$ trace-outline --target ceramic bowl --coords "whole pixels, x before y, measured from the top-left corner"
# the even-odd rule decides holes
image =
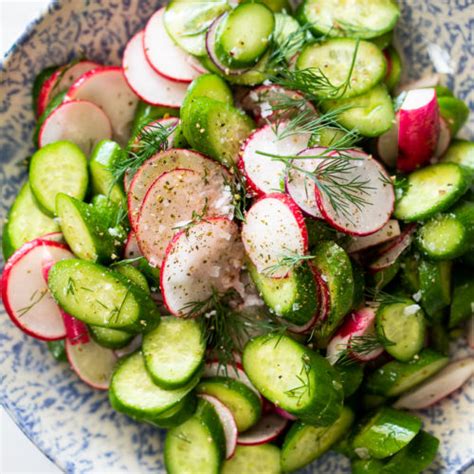
[[[164,472],[162,453],[164,433],[150,426],[136,423],[113,411],[109,405],[106,393],[93,390],[78,380],[66,364],[56,363],[47,352],[45,344],[24,335],[12,324],[2,308],[0,313],[0,400],[6,410],[30,439],[63,471],[79,473],[160,473]],[[46,12],[29,27],[8,53],[2,66],[0,140],[0,215],[2,222],[26,174],[25,158],[33,152],[32,131],[34,120],[31,104],[31,86],[36,74],[46,66],[63,63],[82,55],[105,64],[119,64],[124,45],[162,3],[155,0],[66,0],[52,3]],[[405,59],[405,70],[410,78],[416,78],[436,68],[445,75],[445,82],[474,110],[474,57],[472,0],[403,0],[402,15],[397,31],[398,43]],[[461,473],[474,462],[474,426],[473,419],[474,387],[472,383],[464,389],[431,408],[420,413],[426,428],[440,438],[442,447],[430,472]],[[349,471],[348,462],[340,456],[330,453],[306,469],[304,473],[322,472],[335,474]],[[467,130],[474,134],[474,112]],[[466,348],[458,347],[459,356],[468,352]]]

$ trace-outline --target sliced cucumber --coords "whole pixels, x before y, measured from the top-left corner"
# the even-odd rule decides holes
[[[348,2],[341,0],[305,0],[299,8],[299,18],[304,23],[309,23],[312,29],[316,35],[339,36],[348,36],[358,38],[373,38],[383,34],[393,29],[399,17],[400,11],[396,2],[391,0],[357,0]]]
[[[261,0],[261,3],[265,4],[268,7],[274,12],[276,13],[284,11],[289,12],[291,11],[291,6],[288,0]]]
[[[356,454],[361,458],[365,459],[369,457],[377,459],[383,459],[393,455],[406,446],[417,434],[421,427],[421,420],[417,417],[410,414],[387,407],[383,407],[373,415],[364,423],[362,423],[356,431],[352,439],[352,446]]]
[[[364,374],[363,366],[359,364],[355,363],[354,364],[340,365],[336,364],[335,367],[338,370],[343,388],[344,392],[344,397],[347,398],[356,392],[363,380]]]
[[[386,33],[382,34],[382,35],[371,38],[370,37],[370,41],[376,45],[379,49],[383,50],[390,47],[391,43],[392,43],[394,34],[393,30],[391,30]]]
[[[168,431],[165,442],[164,453],[166,471],[170,474],[219,474],[225,448],[224,432],[218,415],[212,405],[205,400],[200,399],[195,414],[183,424]]]
[[[255,67],[241,74],[233,75],[226,76],[226,78],[231,84],[245,86],[252,86],[260,84],[264,82],[268,77],[267,68],[271,52],[267,51],[255,66]]]
[[[465,168],[472,175],[474,175],[474,143],[466,140],[455,139],[452,143],[445,154],[442,159],[443,162],[452,162],[457,164]]]
[[[340,415],[342,404],[343,392],[338,373],[329,363],[326,359],[287,336],[275,334],[267,334],[253,339],[245,346],[243,357],[244,370],[252,382],[262,395],[283,409],[299,417],[306,423],[322,426],[327,426],[334,422]]]
[[[274,13],[275,22],[275,26],[273,34],[273,40],[278,48],[282,49],[285,56],[286,61],[290,61],[293,56],[300,51],[295,51],[295,47],[287,47],[291,45],[292,39],[296,40],[300,38],[301,27],[296,19],[287,13]],[[312,37],[308,32],[304,32],[308,37]],[[297,45],[299,41],[295,41],[295,45]],[[300,39],[304,39],[303,35]]]
[[[385,75],[386,69],[386,61],[380,49],[373,43],[346,38],[340,38],[308,45],[302,51],[297,60],[296,65],[297,70],[311,70],[317,75],[323,74],[333,87],[326,88],[324,86],[318,94],[322,98],[349,98],[363,94],[380,82]],[[332,90],[338,88],[343,90]],[[343,86],[347,83],[347,87]]]
[[[344,132],[342,129],[328,126],[323,128],[312,135],[307,147],[318,147],[316,146],[328,147],[336,145],[338,143],[344,143],[343,139],[344,140],[347,135],[347,132]]]
[[[392,91],[396,88],[400,81],[402,72],[402,65],[401,58],[397,50],[393,46],[389,46],[384,53],[388,59],[388,69],[387,74],[384,81],[389,91]]]
[[[131,143],[144,126],[158,119],[165,118],[172,116],[179,116],[179,109],[163,107],[159,106],[154,106],[142,101],[139,101],[136,109],[134,118],[133,123],[131,129]]]
[[[400,268],[400,261],[396,260],[393,264],[369,276],[369,284],[374,287],[376,291],[379,291],[389,284],[396,276]]]
[[[180,319],[172,316],[163,318],[158,327],[144,335],[142,348],[147,369],[154,382],[164,388],[176,388],[187,384],[199,371],[202,366],[206,347],[201,325],[198,321],[191,319]]]
[[[354,413],[347,407],[343,407],[340,416],[333,424],[328,427],[317,427],[309,425],[299,421],[294,424],[285,436],[281,454],[281,464],[283,471],[287,472],[296,470],[305,466],[321,456],[327,451],[345,435],[354,421]]]
[[[275,314],[297,325],[303,325],[309,321],[314,315],[317,310],[318,304],[318,299],[316,283],[311,269],[308,264],[303,264],[293,269],[287,277],[275,279],[257,272],[255,265],[248,261],[247,266],[251,277],[260,294],[267,305]]]
[[[121,274],[143,289],[146,293],[150,294],[150,288],[147,280],[143,273],[131,264],[122,264],[119,262],[113,266],[113,270]]]
[[[321,241],[330,240],[336,240],[337,236],[337,231],[324,222],[320,220],[309,218],[305,218],[305,225],[307,229],[308,237],[308,246],[311,250],[315,248]]]
[[[232,413],[236,423],[239,432],[243,432],[255,425],[260,418],[261,414],[261,402],[256,393],[243,383],[237,380],[227,377],[223,377],[217,376],[203,379],[197,388],[197,393],[204,393],[215,397],[228,407]]]
[[[117,349],[125,347],[133,339],[134,335],[124,331],[112,329],[91,325],[89,327],[89,332],[93,339],[100,345],[107,348],[113,349]]]
[[[46,234],[60,231],[58,223],[54,220],[42,212],[38,206],[31,191],[29,183],[24,184],[16,198],[9,212],[7,224],[4,228],[3,234],[4,256],[6,260],[11,254],[25,243]]]
[[[68,361],[65,349],[65,342],[63,338],[62,340],[52,341],[48,341],[47,344],[48,349],[51,354],[56,361],[61,362],[66,362]]]
[[[410,294],[414,294],[420,290],[420,285],[418,267],[420,258],[419,254],[415,253],[413,254],[408,254],[402,258],[400,265],[400,278],[403,286]]]
[[[445,211],[461,197],[469,187],[469,178],[466,173],[460,166],[454,163],[445,162],[433,165],[427,166],[410,174],[408,178],[408,186],[406,191],[396,205],[394,214],[396,218],[409,222],[426,219],[434,215],[439,212]]]
[[[433,262],[422,258],[419,265],[419,271],[421,298],[421,305],[431,319],[436,319],[440,311],[451,303],[451,273],[452,261],[445,261]]]
[[[159,427],[168,429],[179,426],[190,418],[195,413],[198,399],[193,392],[189,393],[183,398],[173,407],[158,416],[154,417],[152,421],[148,420],[142,420]]]
[[[382,474],[383,472],[384,463],[377,459],[354,459],[351,463],[351,474]]]
[[[159,323],[159,313],[154,302],[148,294],[139,287],[123,276],[100,265],[84,260],[71,259],[58,262],[51,268],[48,279],[48,286],[54,298],[65,311],[85,323],[115,329],[120,329],[134,333],[152,329]]]
[[[263,445],[245,446],[237,446],[235,453],[232,457],[223,463],[221,474],[281,474],[280,459],[280,450],[275,446],[271,444],[261,444]]]
[[[450,359],[430,349],[423,349],[420,353],[411,360],[407,362],[393,361],[387,363],[379,368],[369,375],[366,384],[366,389],[371,393],[388,397],[392,397],[397,396],[407,391],[426,380],[446,366]]]
[[[460,98],[444,96],[442,97],[438,97],[438,103],[440,111],[440,115],[444,118],[448,125],[452,137],[455,137],[469,117],[469,108]]]
[[[376,322],[376,330],[387,352],[398,360],[403,361],[407,361],[413,358],[422,348],[424,343],[426,331],[426,325],[423,311],[420,306],[411,300],[407,299],[406,301],[397,302],[389,304],[382,304],[377,311]]]
[[[473,315],[474,310],[473,306],[474,300],[474,278],[472,272],[460,272],[459,269],[456,269],[454,281],[454,286],[452,294],[452,299],[449,317],[449,328],[454,328],[466,321]]]
[[[336,121],[349,130],[356,130],[362,135],[368,137],[375,137],[380,135],[390,129],[393,124],[395,117],[393,106],[391,98],[383,84],[378,84],[367,92],[354,98],[324,101],[321,106],[324,111],[342,111],[337,116]]]

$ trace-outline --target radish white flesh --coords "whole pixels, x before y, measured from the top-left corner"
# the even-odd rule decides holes
[[[397,408],[416,410],[426,408],[438,402],[463,386],[471,377],[474,373],[474,357],[469,357],[451,363],[435,375],[423,383],[413,390],[399,398],[393,406]]]
[[[166,255],[163,261],[160,274],[160,285],[165,305],[172,315],[183,316],[189,311],[189,305],[197,301],[204,301],[212,295],[213,291],[224,292],[234,286],[239,277],[243,259],[243,249],[241,243],[237,224],[229,219],[220,217],[202,221],[187,229],[176,234],[166,250]]]
[[[279,407],[275,406],[274,409],[275,413],[279,415],[281,417],[287,420],[293,421],[298,419],[297,417],[284,410]]]
[[[331,165],[335,159],[340,160],[344,165],[340,171],[331,172],[331,177],[337,184],[332,187],[332,197],[337,196],[344,202],[338,208],[334,207],[330,195],[319,188],[315,188],[316,199],[321,212],[330,225],[340,231],[352,235],[362,236],[371,234],[382,228],[388,221],[393,211],[395,198],[393,186],[387,173],[380,163],[367,154],[354,150],[346,151],[344,156],[319,159],[322,163],[317,167],[323,172],[324,168]],[[350,184],[360,183],[356,186],[352,186],[352,196],[358,198],[359,202],[342,196],[338,187],[345,188]],[[313,154],[312,150],[308,149],[300,155],[305,156]]]
[[[445,153],[448,148],[450,144],[451,138],[451,133],[448,125],[446,121],[440,116],[440,130],[439,137],[435,154],[435,157],[439,158]]]
[[[163,20],[165,8],[160,8],[149,20],[144,31],[144,46],[145,54],[150,64],[156,72],[168,79],[174,81],[189,83],[200,74],[192,67],[188,58],[190,56],[175,44],[166,31]]]
[[[391,219],[378,231],[370,235],[359,237],[353,237],[345,250],[349,253],[355,253],[389,241],[399,236],[401,232],[399,224],[397,220]]]
[[[206,175],[211,183],[217,176],[227,173],[224,167],[214,160],[212,160],[197,152],[181,149],[171,149],[164,152],[158,153],[144,163],[134,176],[130,184],[127,197],[128,199],[128,205],[129,217],[132,228],[136,229],[140,207],[147,192],[150,187],[157,178],[165,172],[178,168],[184,168],[193,170]]]
[[[67,91],[72,84],[81,76],[85,73],[100,66],[99,64],[89,61],[81,61],[69,66],[61,67],[50,76],[44,83],[39,94],[37,108],[37,115],[40,116],[44,111],[46,107],[54,96],[62,92]]]
[[[206,180],[204,174],[188,169],[178,168],[162,174],[150,187],[144,199],[139,212],[136,235],[141,252],[153,267],[160,267],[167,247],[173,236],[183,228],[190,225],[193,221],[194,216],[207,217],[227,216],[225,217],[233,218],[232,193],[223,176],[217,177],[211,181]]]
[[[63,140],[72,142],[79,146],[88,157],[92,150],[99,141],[112,138],[112,129],[110,121],[106,114],[98,106],[91,102],[81,100],[64,102],[50,114],[41,127],[39,134],[39,146],[42,147],[48,144]]]
[[[181,106],[187,90],[187,84],[172,81],[158,74],[151,66],[148,62],[144,52],[143,43],[144,34],[142,30],[134,36],[129,42],[126,47],[123,58],[123,68],[126,79],[131,88],[141,99],[149,104],[176,108]]]
[[[135,233],[132,230],[128,235],[124,250],[124,258],[127,259],[131,259],[136,258],[142,256],[136,237]]]
[[[281,139],[275,134],[275,130],[271,125],[267,125],[252,133],[243,145],[240,155],[239,166],[245,176],[249,190],[259,196],[265,194],[276,192],[281,189],[281,183],[284,178],[285,164],[279,161],[274,161],[271,157],[262,155],[259,152],[282,156],[292,156],[297,154],[306,148],[311,134],[295,134]],[[281,123],[278,128],[277,133],[280,134],[284,132],[285,124]]]
[[[22,246],[6,263],[1,280],[1,294],[6,311],[14,323],[24,332],[29,335],[42,340],[57,340],[66,337],[66,331],[60,309],[50,294],[43,275],[43,265],[46,260],[56,262],[66,259],[75,258],[65,245],[47,240],[37,239]]]
[[[258,445],[267,443],[272,441],[280,435],[286,427],[289,421],[275,413],[269,413],[262,416],[259,422],[251,428],[243,433],[239,434],[237,441],[237,445]]]
[[[286,255],[291,254],[304,255],[308,247],[308,236],[303,216],[294,202],[287,195],[275,193],[264,197],[254,203],[247,213],[242,229],[242,238],[247,254],[259,272],[264,273],[272,266],[272,272],[268,275],[274,278],[281,278],[286,276],[290,270],[288,266],[280,265],[281,259]]]
[[[397,119],[390,129],[379,137],[377,139],[377,154],[380,159],[384,162],[384,164],[391,168],[395,168],[397,163],[398,151],[398,117]]]
[[[226,443],[226,450],[225,459],[228,459],[232,457],[235,451],[237,444],[238,429],[234,418],[229,408],[216,398],[212,396],[204,394],[200,394],[199,397],[212,404],[219,418],[224,432]]]
[[[434,88],[428,89],[417,89],[408,91],[404,100],[398,113],[398,149],[397,168],[401,171],[406,172],[410,172],[418,167],[427,163],[435,155],[440,133],[439,107],[437,101],[436,93]]]
[[[374,359],[383,353],[384,349],[381,345],[368,352],[358,352],[355,350],[351,350],[351,347],[357,347],[357,337],[372,335],[376,332],[374,327],[376,314],[374,308],[370,307],[366,307],[352,313],[347,316],[345,321],[341,327],[333,337],[327,347],[327,351],[326,356],[331,364],[335,364],[344,352],[349,351],[350,356],[356,360],[366,362]]]
[[[130,88],[125,79],[122,68],[110,66],[97,68],[87,72],[80,77],[70,88],[66,96],[65,100],[85,100],[93,103],[100,107],[108,117],[112,126],[113,138],[123,146],[127,144],[138,98]]]

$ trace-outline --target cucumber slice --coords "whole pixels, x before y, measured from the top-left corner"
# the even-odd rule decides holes
[[[153,418],[153,421],[143,420],[144,421],[162,428],[168,429],[179,426],[190,418],[195,413],[198,399],[192,391],[173,407],[162,414]]]
[[[455,276],[449,318],[449,328],[454,328],[466,321],[473,315],[474,289],[474,278],[472,272],[461,272],[457,269]]]
[[[441,117],[443,117],[447,123],[452,137],[455,137],[467,120],[469,116],[469,108],[462,100],[455,97],[450,97],[444,96],[442,97],[438,97],[438,103]]]
[[[23,185],[12,206],[9,212],[7,222],[3,232],[3,243],[5,260],[16,250],[22,246],[23,244],[43,235],[50,233],[57,232],[60,230],[58,223],[41,211],[37,204],[31,191],[29,183],[28,182]]]
[[[144,355],[146,368],[154,382],[164,388],[176,388],[187,384],[199,372],[202,367],[206,347],[200,322],[190,319],[179,319],[175,317],[164,317],[158,327],[144,336],[142,349]]]
[[[228,104],[220,102],[209,98],[199,97],[190,103],[183,121],[183,131],[186,139],[192,147],[222,163],[230,166],[237,161],[240,147],[242,143],[249,135],[254,127],[253,121],[243,112]]]
[[[63,338],[62,340],[52,341],[48,341],[47,344],[48,350],[56,361],[61,362],[67,362],[68,360],[65,349],[65,341]]]
[[[474,143],[466,140],[455,139],[452,143],[443,157],[441,162],[450,162],[455,163],[463,167],[474,177]]]
[[[255,425],[260,418],[261,414],[261,402],[257,394],[242,382],[229,377],[225,377],[218,376],[203,379],[196,389],[198,393],[202,393],[213,396],[219,400],[230,409],[234,418],[239,432],[243,432]]]
[[[115,329],[104,328],[99,326],[89,325],[89,332],[93,339],[100,345],[107,348],[113,349],[117,349],[125,347],[132,340],[134,336],[127,332]]]
[[[328,427],[317,427],[309,425],[299,421],[293,424],[293,425],[286,435],[283,443],[281,455],[281,464],[283,471],[288,472],[296,470],[305,466],[321,456],[343,437],[344,434],[348,431],[354,420],[354,414],[351,409],[347,407],[343,407],[340,416],[333,424]]]
[[[88,261],[72,259],[59,262],[51,268],[48,279],[48,286],[54,298],[65,311],[85,323],[115,329],[121,329],[133,333],[140,332],[151,329],[159,323],[159,314],[155,304],[149,295],[136,285],[121,275],[102,266]]]
[[[351,462],[351,474],[382,474],[383,472],[384,463],[382,461],[375,459],[356,459]]]
[[[422,348],[424,343],[426,331],[426,325],[423,311],[420,306],[411,300],[407,299],[408,300],[389,304],[382,304],[377,311],[376,328],[378,334],[387,352],[398,360],[403,361],[407,361],[413,358]]]
[[[387,407],[383,407],[372,416],[364,423],[362,423],[352,438],[352,446],[356,454],[361,458],[372,457],[376,459],[383,459],[396,453],[406,446],[417,434],[421,427],[421,420],[417,417],[410,414]]]
[[[418,268],[420,256],[416,253],[412,254],[408,254],[402,258],[400,265],[400,277],[402,284],[406,291],[410,292],[410,294],[414,294],[420,290],[420,285]]]
[[[440,311],[451,303],[451,272],[452,262],[448,261],[432,262],[428,260],[422,259],[419,265],[419,273],[421,297],[421,305],[431,319],[436,319]]]
[[[382,80],[386,72],[386,62],[383,54],[377,46],[369,42],[346,38],[340,38],[308,45],[303,49],[297,60],[296,65],[296,70],[309,70],[320,76],[321,72],[333,87],[326,88],[322,87],[318,94],[322,99],[341,98],[348,98],[358,96],[369,90]],[[343,86],[348,82],[350,72],[350,78],[347,88]],[[354,64],[351,73],[351,66],[353,62]],[[334,90],[340,87],[341,90]]]
[[[357,391],[363,380],[364,374],[363,366],[359,364],[353,363],[355,364],[344,365],[340,365],[336,364],[335,367],[339,373],[344,393],[344,397],[345,399],[349,397]]]
[[[418,355],[408,362],[392,361],[387,363],[369,375],[366,384],[366,389],[371,393],[388,397],[392,397],[397,396],[407,391],[426,380],[446,366],[450,359],[430,349],[423,349]]]
[[[277,315],[296,325],[303,325],[312,319],[317,310],[318,304],[317,286],[311,268],[306,262],[295,268],[285,278],[272,278],[259,273],[254,265],[249,261],[247,265],[250,276],[261,296],[269,308]]]
[[[270,54],[268,50],[255,66],[255,67],[241,74],[233,75],[226,76],[227,81],[234,85],[251,86],[257,85],[263,83],[268,77],[267,67],[269,62]]]
[[[145,367],[144,360],[141,352],[136,352],[119,361],[111,379],[109,393],[110,402],[114,409],[133,418],[152,423],[176,413],[173,408],[179,409],[178,404],[194,387],[198,381],[197,377],[187,385],[176,390],[166,390],[154,384]]]
[[[310,250],[314,249],[321,241],[330,240],[337,240],[337,232],[331,227],[323,221],[315,219],[309,218],[305,218],[305,225],[307,229],[308,237],[308,246]]]
[[[287,48],[291,41],[289,40],[290,36],[293,38],[298,39],[299,37],[297,33],[301,28],[297,20],[287,13],[274,13],[275,25],[273,35],[273,39],[278,49],[283,49],[283,53],[287,61],[290,61],[294,54],[300,51],[295,51],[295,48]],[[305,32],[304,34],[311,38],[310,33]],[[291,11],[288,8],[287,11]]]
[[[396,276],[400,268],[400,263],[398,259],[393,264],[385,268],[384,268],[369,276],[368,280],[370,285],[374,287],[376,291],[379,291],[389,284]]]
[[[376,45],[379,49],[383,50],[390,47],[391,43],[392,43],[394,34],[393,30],[392,30],[379,36],[373,37],[375,38],[370,38],[370,41]]]
[[[121,274],[130,280],[144,290],[148,295],[150,292],[150,288],[147,280],[143,273],[132,265],[130,264],[122,264],[119,262],[113,266],[113,270]]]
[[[439,445],[439,440],[430,434],[422,430],[417,435],[408,445],[391,458],[383,468],[383,474],[398,474],[402,473],[419,474],[429,467],[436,457]]]
[[[408,178],[408,186],[406,191],[398,201],[396,205],[394,214],[396,218],[409,222],[426,219],[438,213],[446,210],[460,198],[467,190],[469,186],[469,178],[464,170],[458,164],[446,162],[433,165],[427,166],[410,174]]]
[[[291,10],[291,6],[288,0],[261,0],[261,3],[265,4],[266,6],[276,13],[284,11],[285,12],[290,12]]]
[[[142,101],[139,101],[137,105],[133,122],[131,130],[131,143],[144,126],[158,119],[166,118],[170,116],[179,116],[179,109],[157,106],[152,105]]]
[[[220,61],[226,66],[230,68],[250,67],[256,64],[268,47],[275,25],[275,20],[272,11],[262,3],[242,3],[228,13],[220,23],[216,33],[216,53]]]
[[[125,203],[125,195],[121,186],[115,180],[111,170],[112,165],[117,161],[122,159],[124,152],[118,144],[110,140],[103,140],[96,145],[91,155],[89,165],[91,177],[92,189],[93,193],[108,196],[111,200],[120,204]]]
[[[338,36],[348,36],[358,38],[374,38],[393,29],[400,15],[400,11],[396,2],[391,0],[356,0],[348,2],[341,0],[305,0],[299,9],[298,15],[302,23],[309,23],[315,35]]]
[[[252,446],[237,446],[235,453],[232,458],[225,461],[222,467],[221,474],[281,474],[280,461],[280,450],[275,446],[271,444],[263,444]]]
[[[224,434],[219,417],[214,408],[208,401],[200,399],[195,414],[183,424],[170,430],[165,439],[164,456],[167,474],[219,474],[225,448],[225,441]]]
[[[283,409],[300,418],[306,423],[321,426],[328,426],[341,415],[343,392],[338,373],[329,363],[326,359],[285,335],[267,334],[253,339],[246,344],[243,355],[243,363],[245,371],[252,382],[262,395]]]
[[[375,137],[382,134],[391,128],[395,119],[394,111],[391,98],[383,84],[378,84],[367,92],[354,98],[325,101],[322,102],[321,106],[324,111],[335,111],[342,110],[336,117],[336,121],[349,130],[356,130],[362,135],[368,137]]]
[[[387,73],[384,81],[389,91],[392,91],[396,88],[400,81],[402,73],[402,65],[401,58],[397,50],[393,46],[389,46],[384,52],[388,62],[387,69]]]
[[[196,2],[196,0],[173,0],[167,7],[164,16],[164,24],[167,31],[176,44],[190,54],[196,56],[202,56],[206,55],[205,38],[207,30],[215,19],[230,8],[229,3],[225,0],[212,0],[204,2]]]

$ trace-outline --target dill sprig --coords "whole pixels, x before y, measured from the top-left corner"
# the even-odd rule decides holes
[[[39,291],[41,292],[36,291],[31,295],[30,299],[31,303],[28,305],[19,309],[18,312],[18,317],[21,318],[37,305],[44,297],[48,292],[47,288],[43,289],[45,290]]]
[[[229,169],[232,176],[230,179],[224,174],[224,184],[230,187],[232,196],[232,202],[234,209],[234,217],[238,220],[245,222],[245,213],[251,197],[247,192],[247,188],[243,177],[236,165],[235,164]]]
[[[310,398],[312,389],[310,376],[311,370],[311,365],[309,357],[306,355],[302,355],[302,362],[303,364],[300,373],[296,377],[301,384],[285,392],[289,397],[298,399],[298,403],[300,403],[303,397],[306,395]]]
[[[390,294],[379,289],[373,288],[366,288],[365,292],[367,300],[370,300],[379,305],[386,305],[403,303],[407,303],[410,299],[405,296],[401,295],[396,295]]]
[[[302,255],[289,251],[288,253],[281,256],[276,264],[270,266],[263,269],[262,273],[267,276],[270,277],[276,273],[283,268],[287,269],[290,271],[306,260],[311,260],[315,257],[312,255]]]
[[[354,357],[354,354],[365,356],[378,349],[383,345],[390,344],[394,344],[390,341],[384,341],[386,344],[382,344],[380,337],[374,334],[369,335],[353,336],[350,340],[345,349],[340,352],[335,365],[346,366],[357,363]]]
[[[197,211],[193,210],[192,215],[190,220],[182,224],[174,226],[172,229],[178,231],[183,231],[188,232],[191,227],[198,223],[203,221],[207,216],[209,208],[208,201],[208,197],[205,197],[205,202],[201,211]]]

